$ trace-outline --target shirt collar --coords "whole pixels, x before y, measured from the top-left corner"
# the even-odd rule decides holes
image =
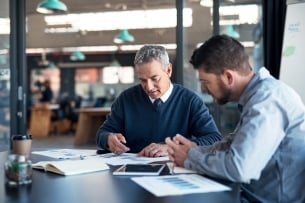
[[[241,96],[238,103],[242,108],[248,100],[249,95],[251,95],[254,90],[254,88],[260,80],[265,78],[270,77],[270,73],[269,72],[266,68],[262,67],[254,76],[250,81]]]
[[[165,103],[171,94],[173,90],[173,85],[174,84],[170,83],[170,87],[169,88],[160,98],[163,103]],[[156,100],[154,98],[153,100],[150,96],[149,98],[152,103]]]

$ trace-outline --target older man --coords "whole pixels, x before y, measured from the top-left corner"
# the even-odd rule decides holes
[[[221,137],[213,119],[201,98],[193,92],[177,84],[173,84],[170,79],[172,72],[172,66],[169,60],[168,54],[164,47],[155,45],[144,45],[137,53],[134,60],[135,68],[140,84],[134,86],[122,92],[112,105],[111,112],[99,129],[96,136],[98,146],[102,148],[118,154],[129,152],[139,153],[140,156],[145,156],[154,157],[167,155],[167,145],[163,142],[167,136],[172,137],[178,133],[183,135],[194,142],[199,145],[209,145],[221,139]]]

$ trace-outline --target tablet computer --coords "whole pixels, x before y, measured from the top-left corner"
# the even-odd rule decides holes
[[[116,169],[113,173],[113,175],[159,175],[165,166],[165,164],[126,164]]]

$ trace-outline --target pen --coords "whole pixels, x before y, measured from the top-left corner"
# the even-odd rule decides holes
[[[174,171],[175,167],[175,164],[173,162],[172,167],[172,174],[175,174],[175,169]]]
[[[106,153],[108,154],[104,154],[99,157],[108,158],[120,156],[114,153]]]
[[[80,155],[80,159],[82,160],[86,158],[86,157],[97,156],[96,154],[92,155]]]
[[[174,170],[175,164],[173,162],[169,162],[167,163],[169,170],[170,175],[171,174],[175,174]]]

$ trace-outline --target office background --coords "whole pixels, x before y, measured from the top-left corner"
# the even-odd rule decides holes
[[[254,68],[260,67],[260,64],[266,66],[275,77],[279,78],[282,45],[286,8],[286,0],[214,0],[210,5],[204,4],[212,1],[192,0],[122,1],[118,0],[106,1],[98,1],[94,0],[82,1],[68,0],[62,1],[68,6],[68,12],[63,14],[44,15],[37,12],[36,8],[41,0],[0,0],[0,15],[0,45],[1,125],[0,131],[1,151],[10,148],[9,137],[14,134],[26,133],[28,124],[27,112],[29,101],[33,100],[31,92],[37,80],[51,79],[55,96],[54,102],[58,102],[62,95],[82,96],[84,105],[91,105],[100,97],[105,97],[109,94],[117,95],[123,90],[137,82],[133,69],[133,58],[136,51],[142,44],[161,44],[166,46],[170,54],[171,61],[174,65],[173,81],[181,84],[197,92],[205,101],[210,108],[219,128],[224,134],[229,132],[233,129],[238,118],[238,113],[234,104],[229,104],[221,107],[215,104],[209,96],[201,92],[196,77],[196,73],[188,62],[194,48],[214,34],[225,33],[237,38],[245,45]],[[138,21],[121,22],[128,11],[142,11],[136,15],[149,16],[148,12],[159,10],[165,12],[158,15],[154,14],[152,20],[131,28],[126,26]],[[133,35],[134,41],[125,42],[117,45],[112,39],[123,29]],[[111,18],[112,25],[117,23],[116,27],[103,27],[104,22],[99,20],[104,13],[121,16]],[[75,61],[69,57],[76,51],[81,51],[85,56],[84,60]],[[60,15],[70,15],[63,18],[71,21],[60,22]],[[161,22],[169,19],[166,25],[160,26]],[[90,16],[97,21],[92,23]],[[81,20],[85,15],[88,20]],[[153,24],[157,19],[159,23]],[[58,21],[56,25],[56,15]]]

